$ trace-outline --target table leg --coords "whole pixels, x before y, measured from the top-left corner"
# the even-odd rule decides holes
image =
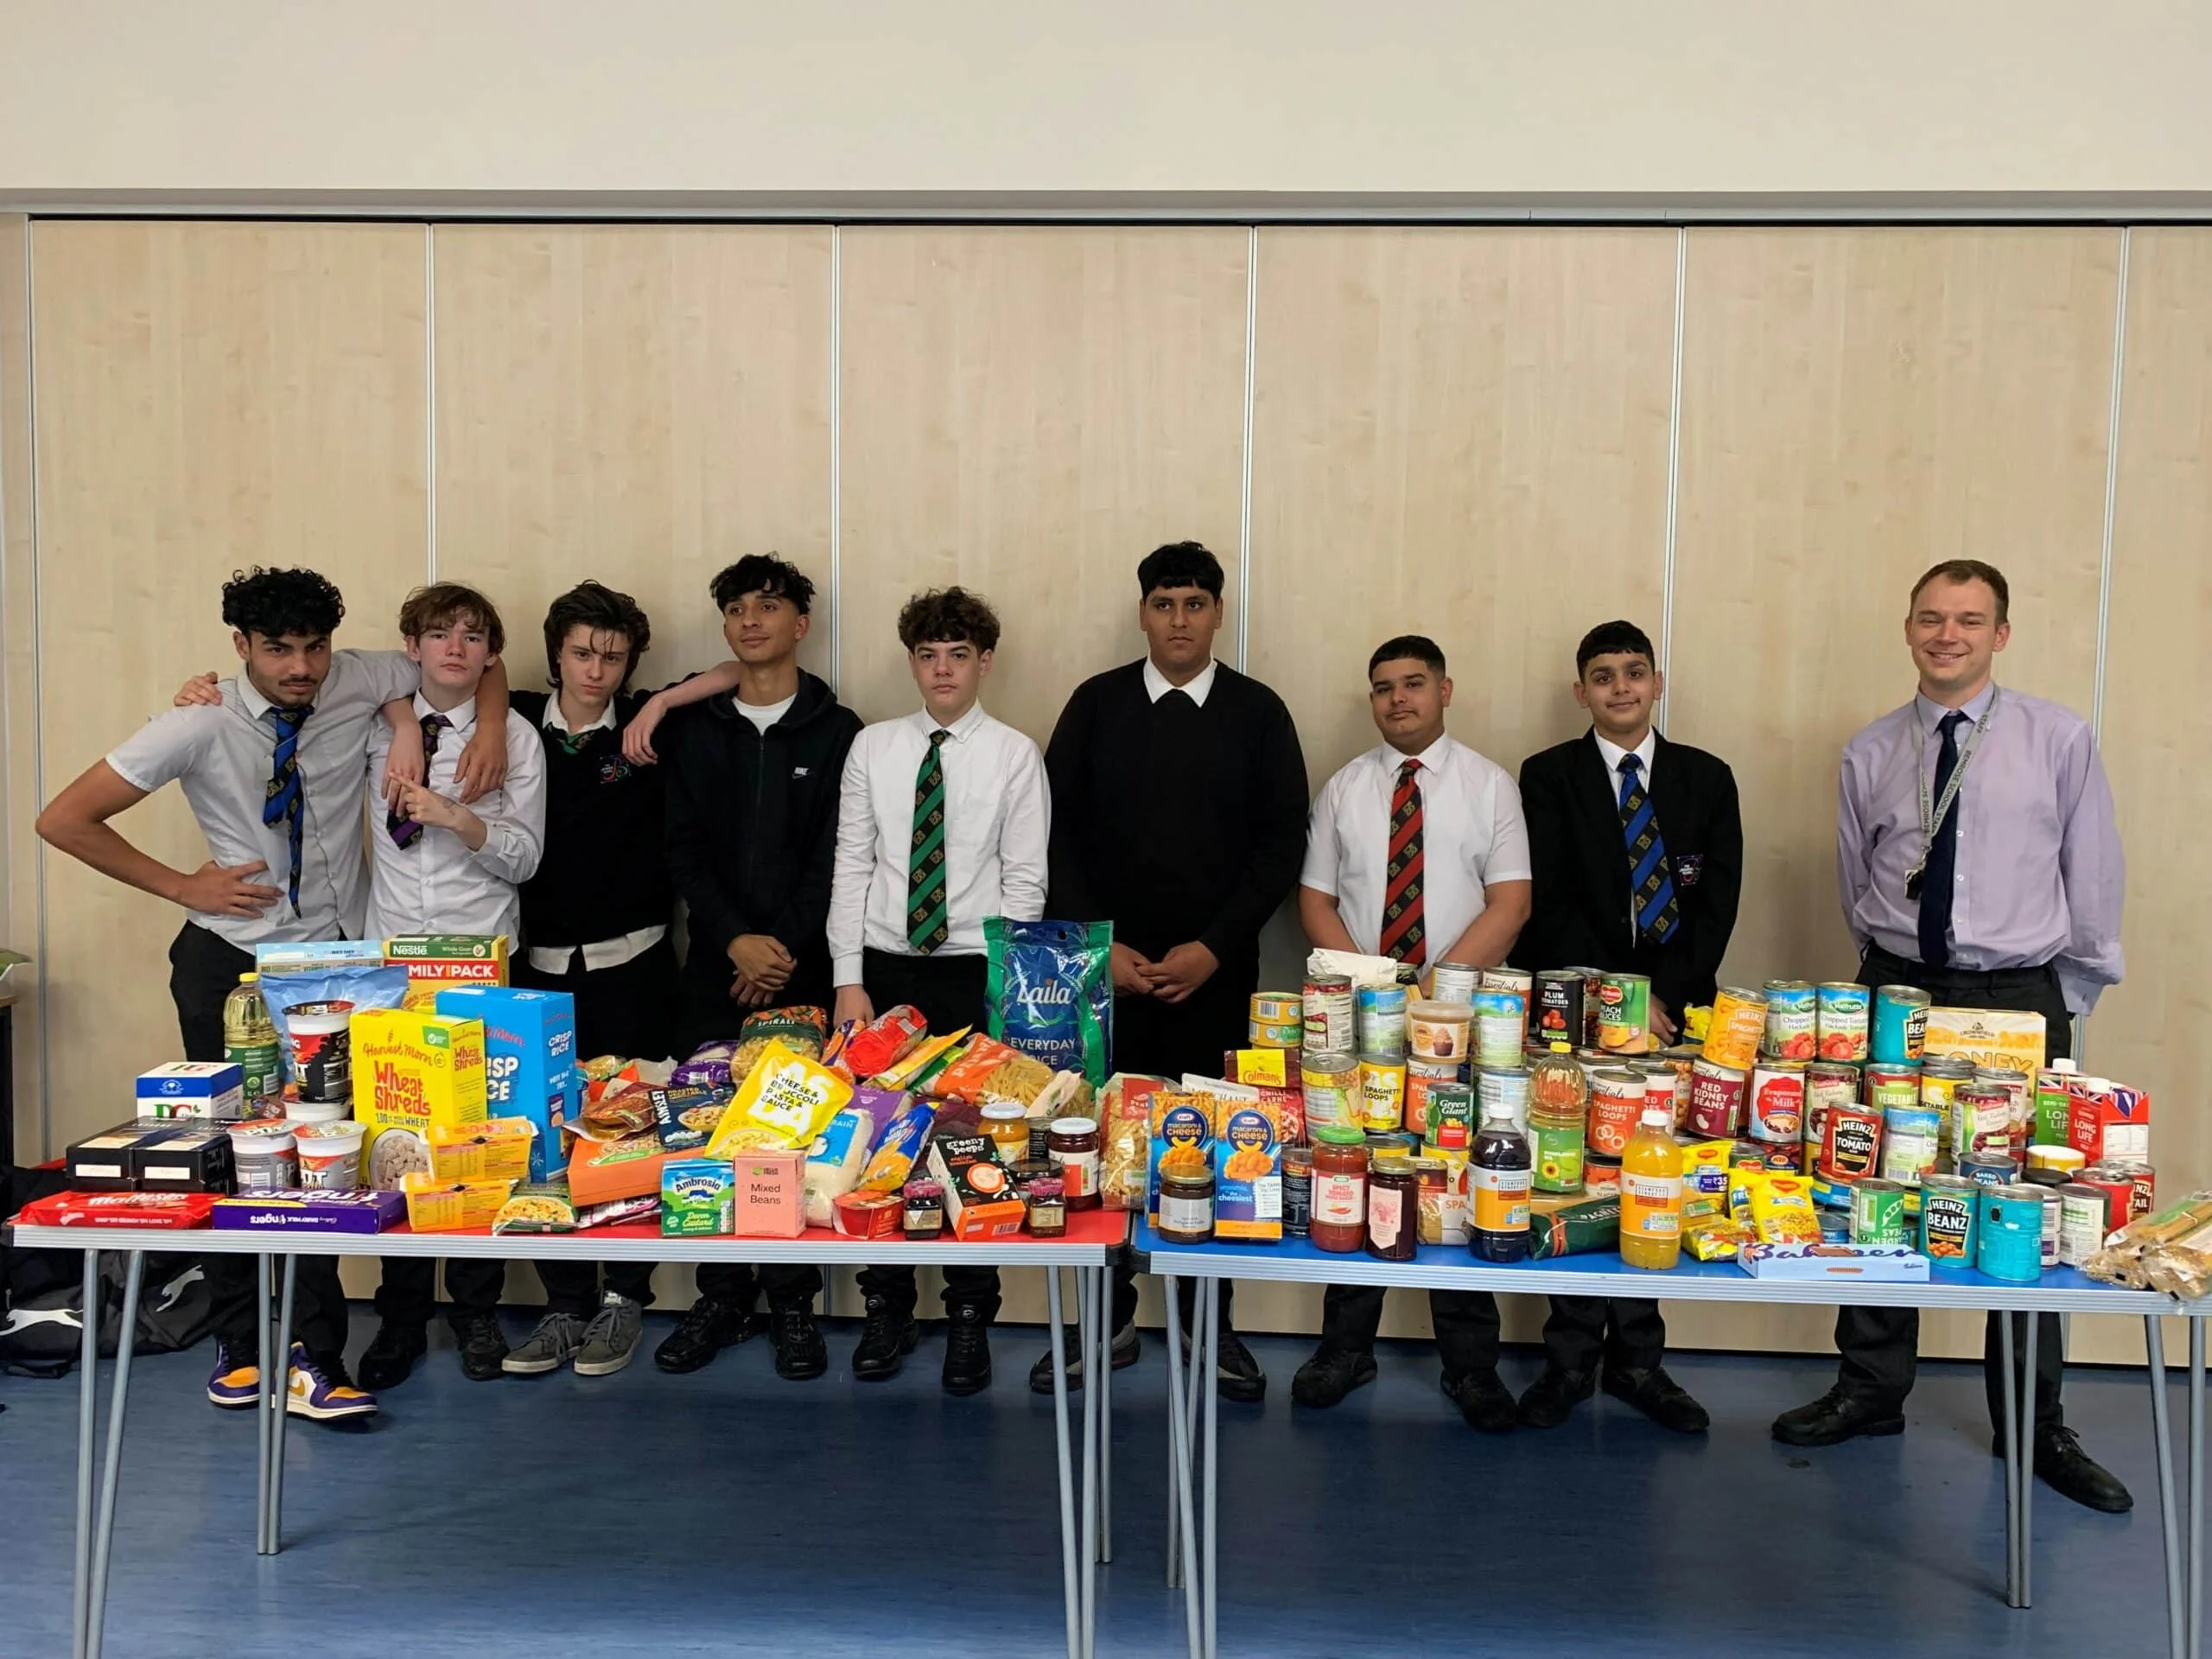
[[[1102,1313],[1097,1376],[1100,1394],[1101,1459],[1098,1506],[1100,1513],[1098,1562],[1109,1565],[1112,1560],[1112,1345],[1114,1335],[1111,1267],[1103,1267],[1097,1272]]]
[[[283,1495],[285,1468],[285,1443],[289,1416],[289,1386],[298,1255],[288,1254],[285,1257],[278,1325],[277,1349],[280,1384],[270,1427],[272,1449],[267,1526],[268,1554],[280,1553]]]
[[[1179,1582],[1185,1589],[1185,1619],[1190,1659],[1201,1659],[1199,1587],[1193,1519],[1193,1453],[1182,1397],[1187,1386],[1181,1343],[1181,1320],[1178,1283],[1172,1275],[1165,1281],[1167,1295],[1168,1404],[1171,1465],[1170,1497],[1171,1519],[1169,1577],[1170,1588]]]
[[[2019,1529],[2018,1551],[2019,1599],[2017,1605],[2024,1609],[2032,1607],[2032,1507],[2034,1482],[2033,1453],[2037,1418],[2037,1353],[2040,1314],[2031,1313],[2019,1315],[2024,1337],[2020,1391],[2022,1395],[2018,1455],[2019,1468]]]
[[[141,1249],[128,1254],[124,1294],[121,1312],[116,1372],[112,1384],[108,1434],[98,1509],[88,1605],[86,1649],[87,1659],[97,1659],[103,1648],[105,1599],[111,1550],[114,1513],[135,1339],[135,1325],[141,1293],[145,1255]]]
[[[2189,1397],[2188,1479],[2189,1525],[2187,1548],[2185,1632],[2190,1659],[2197,1659],[2202,1652],[2202,1586],[2203,1560],[2203,1537],[2205,1396],[2205,1338],[2202,1319],[2189,1319],[2190,1392]]]
[[[1218,1388],[1215,1385],[1219,1363],[1219,1281],[1210,1277],[1203,1281],[1203,1301],[1199,1315],[1205,1359],[1194,1384],[1203,1391],[1205,1412],[1204,1548],[1203,1555],[1204,1659],[1217,1659],[1217,1522]]]
[[[97,1429],[97,1371],[101,1294],[100,1252],[95,1248],[84,1252],[82,1273],[82,1327],[74,1573],[73,1587],[73,1656],[83,1659],[88,1637],[93,1516],[93,1469]]]
[[[2171,1445],[2169,1425],[2163,1332],[2159,1315],[2151,1314],[2145,1319],[2153,1431],[2157,1463],[2167,1599],[2170,1654],[2177,1659],[2185,1654],[2183,1569],[2179,1522],[2176,1513]]]
[[[2006,1535],[2005,1598],[2009,1607],[2023,1606],[2021,1579],[2021,1516],[2023,1473],[2020,1459],[2018,1391],[2014,1367],[2015,1346],[2012,1317],[2009,1313],[1999,1314],[2002,1382],[2003,1421],[2000,1435],[2005,1456]]]
[[[257,1555],[273,1554],[269,1523],[272,1464],[271,1409],[282,1409],[281,1396],[272,1408],[273,1361],[271,1338],[273,1257],[264,1252],[257,1255],[257,1314],[256,1327],[259,1338],[257,1349],[256,1548]]]
[[[1086,1387],[1083,1392],[1083,1533],[1079,1559],[1083,1659],[1090,1659],[1095,1645],[1096,1563],[1098,1530],[1099,1404],[1101,1388],[1097,1366],[1097,1327],[1103,1322],[1096,1274],[1090,1268],[1076,1268],[1078,1292],[1078,1320],[1082,1353],[1085,1356]]]
[[[1080,1649],[1080,1617],[1076,1559],[1076,1526],[1067,1382],[1065,1365],[1056,1363],[1052,1366],[1058,1480],[1066,1647],[1069,1659],[1083,1659]],[[1057,1344],[1063,1328],[1063,1293],[1058,1267],[1047,1268],[1048,1321]]]

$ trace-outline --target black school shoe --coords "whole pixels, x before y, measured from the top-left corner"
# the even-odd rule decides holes
[[[1137,1363],[1142,1346],[1134,1321],[1116,1332],[1109,1346],[1111,1369],[1120,1370]],[[1082,1356],[1078,1353],[1079,1334],[1073,1327],[1064,1327],[1061,1347],[1068,1390],[1079,1391],[1084,1385],[1084,1368]],[[1029,1386],[1033,1393],[1048,1395],[1053,1392],[1052,1354],[1049,1350],[1035,1361],[1029,1374]]]
[[[1338,1404],[1353,1390],[1373,1382],[1377,1376],[1377,1365],[1370,1354],[1332,1348],[1324,1344],[1294,1374],[1291,1393],[1294,1404],[1314,1408],[1330,1408]]]
[[[1516,1401],[1494,1369],[1440,1377],[1442,1392],[1457,1404],[1465,1421],[1476,1430],[1489,1433],[1504,1433],[1515,1428],[1517,1418]]]
[[[1864,1399],[1838,1385],[1817,1400],[1779,1415],[1771,1427],[1771,1438],[1783,1443],[1804,1447],[1827,1446],[1860,1436],[1876,1437],[1902,1433],[1905,1424],[1900,1408]]]
[[[988,1387],[993,1376],[988,1336],[989,1319],[979,1308],[952,1308],[948,1313],[947,1345],[941,1379],[944,1392],[957,1396],[971,1395]]]
[[[486,1313],[455,1316],[450,1322],[460,1347],[461,1367],[465,1376],[473,1381],[497,1380],[505,1375],[503,1363],[510,1351],[495,1315]]]
[[[1224,1325],[1220,1328],[1216,1368],[1217,1388],[1221,1398],[1236,1403],[1254,1404],[1263,1402],[1267,1381],[1263,1370],[1233,1329]],[[1185,1364],[1192,1363],[1192,1345],[1186,1339],[1183,1348]]]
[[[1572,1373],[1548,1363],[1542,1373],[1521,1395],[1516,1410],[1518,1422],[1534,1429],[1548,1429],[1559,1427],[1567,1420],[1576,1405],[1590,1397],[1594,1389],[1594,1377],[1587,1374]]]
[[[865,1304],[866,1320],[862,1335],[853,1353],[852,1369],[856,1379],[871,1381],[887,1380],[901,1371],[905,1357],[914,1351],[920,1333],[911,1306],[894,1306],[887,1298],[879,1294],[868,1296]]]
[[[1609,1363],[1605,1368],[1602,1387],[1605,1392],[1633,1406],[1657,1425],[1676,1433],[1694,1434],[1707,1433],[1711,1424],[1707,1410],[1670,1378],[1662,1367],[1643,1369],[1617,1368]]]
[[[397,1386],[407,1379],[416,1362],[427,1352],[426,1330],[423,1325],[386,1319],[382,1321],[359,1367],[360,1387],[372,1393],[380,1394]]]
[[[769,1334],[774,1354],[774,1369],[778,1376],[787,1381],[806,1381],[822,1376],[828,1368],[827,1348],[809,1303],[796,1301],[771,1308]]]
[[[757,1313],[708,1297],[699,1297],[681,1319],[676,1330],[658,1345],[654,1357],[656,1367],[670,1374],[688,1374],[704,1368],[723,1349],[751,1339],[766,1329],[766,1321]]]
[[[2125,1514],[2133,1509],[2133,1497],[2123,1483],[2087,1455],[2073,1430],[2062,1427],[2036,1432],[2033,1461],[2034,1474],[2058,1494],[2085,1507],[2107,1514]],[[2001,1439],[1993,1440],[1992,1456],[2001,1458],[2005,1454]]]

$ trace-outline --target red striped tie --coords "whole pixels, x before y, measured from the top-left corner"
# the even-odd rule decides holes
[[[1380,948],[1382,953],[1397,960],[1420,965],[1425,961],[1425,931],[1423,918],[1423,834],[1421,795],[1414,779],[1421,763],[1409,759],[1400,766],[1391,810],[1386,892]]]

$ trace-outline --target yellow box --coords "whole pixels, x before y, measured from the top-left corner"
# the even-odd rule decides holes
[[[429,1136],[432,1129],[480,1124],[486,1116],[485,1052],[482,1021],[402,1009],[360,1011],[352,1018],[353,1116],[366,1126],[363,1171],[366,1185],[382,1190],[404,1192],[406,1175],[430,1173]]]
[[[2037,1013],[1936,1007],[1929,1008],[1923,1054],[1927,1057],[1948,1056],[1981,1066],[2024,1072],[2031,1078],[2044,1064],[2047,1033],[2044,1016]]]
[[[404,936],[384,941],[385,963],[405,967],[410,977],[403,1004],[409,1010],[432,1012],[438,990],[454,986],[506,987],[509,983],[508,942],[505,936]]]
[[[531,1119],[518,1117],[492,1117],[477,1125],[433,1126],[429,1135],[429,1175],[435,1180],[452,1182],[527,1179],[536,1127]]]
[[[510,1179],[443,1182],[418,1171],[404,1178],[410,1230],[416,1232],[449,1232],[488,1230],[506,1200],[515,1182]]]

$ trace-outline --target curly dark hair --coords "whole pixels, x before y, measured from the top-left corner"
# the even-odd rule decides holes
[[[929,643],[969,643],[982,652],[995,652],[1001,632],[1001,624],[991,607],[981,597],[956,586],[940,589],[934,588],[912,597],[899,614],[898,632],[901,642],[910,652]]]
[[[550,681],[557,688],[560,684],[560,657],[568,633],[578,625],[588,627],[594,636],[604,633],[623,636],[630,652],[620,689],[626,689],[639,661],[650,645],[651,632],[648,616],[632,596],[588,579],[553,600],[543,622]]]
[[[788,601],[802,616],[810,613],[815,587],[810,579],[795,565],[772,553],[748,555],[719,571],[709,587],[718,610],[723,610],[747,592]]]
[[[492,602],[476,589],[459,583],[441,582],[416,588],[407,596],[399,613],[398,626],[402,637],[414,641],[430,630],[463,625],[485,632],[492,657],[502,653],[505,643],[503,623]]]
[[[289,636],[321,637],[334,633],[346,612],[339,588],[320,573],[302,568],[267,569],[257,566],[247,571],[237,571],[222,589],[221,618],[226,624],[242,633],[275,639]]]

